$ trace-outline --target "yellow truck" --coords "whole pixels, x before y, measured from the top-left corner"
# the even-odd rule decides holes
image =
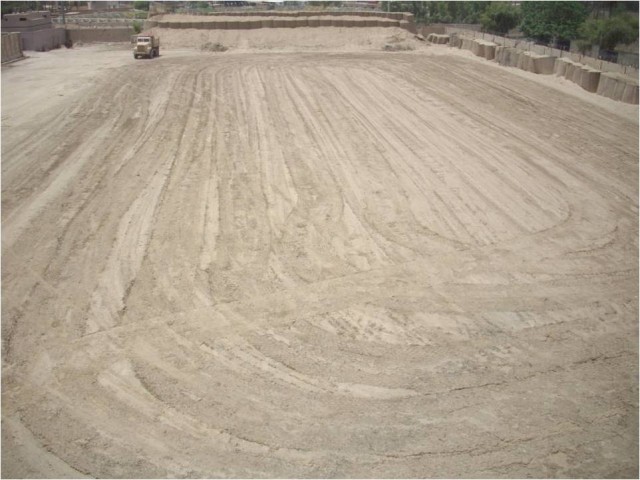
[[[135,59],[143,57],[152,58],[156,57],[160,55],[160,41],[158,36],[141,34],[132,36],[133,51],[133,55]]]

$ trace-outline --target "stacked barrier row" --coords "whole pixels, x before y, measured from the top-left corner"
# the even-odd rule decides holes
[[[590,65],[575,61],[571,55],[564,57],[545,54],[547,47],[525,51],[512,46],[499,45],[487,40],[460,35],[452,35],[449,42],[450,46],[472,51],[476,56],[495,61],[501,65],[517,68],[534,73],[547,75],[554,74],[575,83],[585,90],[609,98],[626,103],[639,104],[639,91],[637,78],[617,72],[603,72],[593,66],[593,61]]]

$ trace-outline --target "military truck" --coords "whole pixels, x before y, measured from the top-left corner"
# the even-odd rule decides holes
[[[134,59],[143,58],[141,57],[153,58],[160,55],[160,42],[159,37],[152,35],[141,34],[132,36],[133,52]]]

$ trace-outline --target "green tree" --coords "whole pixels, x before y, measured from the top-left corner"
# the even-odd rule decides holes
[[[142,30],[143,26],[142,22],[135,20],[132,25],[133,30],[135,34],[140,34]]]
[[[190,2],[189,3],[189,7],[193,9],[208,9],[210,5],[209,4],[208,2],[204,1],[192,1]]]
[[[149,1],[134,1],[133,3],[134,9],[139,10],[143,10],[148,11],[149,9]]]
[[[429,2],[413,1],[402,2],[392,1],[393,2],[385,1],[380,3],[383,11],[398,12],[405,12],[414,14],[416,22],[421,23],[425,21],[427,12],[426,4]]]
[[[488,7],[480,17],[483,31],[485,31],[501,35],[505,34],[510,30],[516,27],[520,21],[520,8],[504,2],[495,2]]]
[[[421,23],[478,23],[480,15],[488,6],[492,2],[484,1],[419,1],[403,2],[395,1],[391,2],[387,1],[382,1],[381,6],[382,11],[400,12],[398,11],[413,13],[415,17],[416,22]]]
[[[463,11],[465,16],[459,19],[459,23],[475,24],[480,22],[480,18],[482,14],[490,5],[490,2],[486,1],[473,1],[469,2],[460,2],[466,6]]]
[[[546,43],[571,40],[578,37],[577,30],[587,17],[587,10],[582,2],[572,1],[529,1],[521,3],[522,20],[521,29],[527,36]]]
[[[591,45],[599,45],[600,48],[606,50],[613,50],[619,44],[629,44],[638,39],[638,18],[625,12],[617,11],[612,17],[601,19],[590,18],[581,25],[579,29],[580,38]]]
[[[34,1],[2,1],[0,5],[2,14],[18,13],[23,12],[40,10],[40,2]]]

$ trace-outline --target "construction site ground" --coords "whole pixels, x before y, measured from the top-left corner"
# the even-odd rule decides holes
[[[430,46],[388,29],[347,43],[317,29],[305,47],[238,45],[220,54],[186,49],[175,36],[155,60],[134,60],[128,45],[89,46],[38,53],[2,69],[2,477],[638,477],[638,108],[591,94],[562,79],[509,69],[447,46]]]

